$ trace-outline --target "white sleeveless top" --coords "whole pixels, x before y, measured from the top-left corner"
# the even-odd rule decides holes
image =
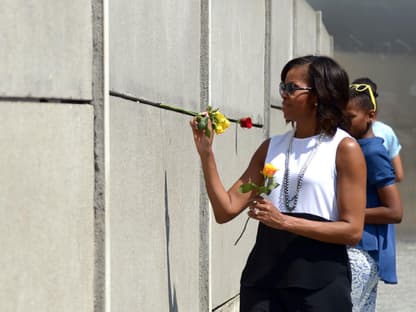
[[[273,136],[270,141],[265,162],[273,164],[278,170],[275,175],[275,181],[280,184],[268,197],[281,212],[290,213],[305,213],[319,216],[327,220],[335,221],[339,219],[338,214],[336,198],[336,154],[337,148],[342,139],[346,137],[351,137],[348,133],[338,128],[334,137],[324,136],[315,154],[305,172],[302,185],[299,192],[297,204],[294,210],[290,211],[285,208],[283,196],[283,179],[285,168],[285,160],[290,140],[293,135],[295,130],[294,129],[282,135]],[[292,149],[289,160],[289,198],[292,198],[295,193],[299,172],[307,160],[310,153],[312,152],[318,141],[319,135],[306,138],[293,138]]]

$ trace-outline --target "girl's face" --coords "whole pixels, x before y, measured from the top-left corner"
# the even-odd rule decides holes
[[[297,122],[301,120],[305,120],[313,118],[315,119],[316,111],[316,96],[309,90],[304,90],[301,89],[290,92],[281,92],[282,100],[282,109],[285,119],[289,121],[293,121]],[[286,85],[291,84],[297,89],[297,87],[304,88],[310,87],[307,81],[308,73],[308,65],[299,65],[301,66],[296,66],[289,70],[283,83]]]
[[[358,103],[356,99],[350,99],[344,113],[350,124],[348,129],[346,129],[354,138],[359,139],[371,136],[372,133],[371,128],[371,123],[374,121],[375,117],[374,111],[370,110],[371,111],[361,108]]]

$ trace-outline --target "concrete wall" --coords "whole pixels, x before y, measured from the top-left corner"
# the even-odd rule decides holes
[[[212,103],[222,109],[229,116],[237,119],[249,115],[255,123],[264,124],[265,94],[264,64],[265,60],[265,2],[255,2],[248,0],[240,0],[226,1],[214,0],[212,4],[211,19],[212,39],[210,64],[212,68],[211,85]],[[249,251],[252,245],[256,230],[254,222],[251,223],[247,233],[237,246],[232,245],[241,231],[246,218],[246,213],[242,213],[239,217],[224,226],[212,223],[212,262],[211,266],[212,290],[212,307],[217,307],[239,293],[239,279]],[[247,166],[251,155],[264,139],[264,131],[260,129],[242,129],[233,124],[231,130],[216,139],[215,151],[218,161],[218,167],[226,187],[229,188]]]
[[[399,186],[404,207],[404,213],[403,222],[397,227],[399,235],[405,236],[414,235],[415,231],[416,214],[416,210],[413,204],[416,202],[416,190],[414,181],[416,180],[416,165],[414,160],[414,156],[416,152],[416,146],[414,138],[416,134],[416,129],[414,120],[416,115],[416,110],[414,104],[416,100],[416,81],[413,74],[416,70],[416,56],[407,55],[387,54],[349,53],[341,51],[335,51],[335,58],[345,67],[349,74],[351,80],[360,77],[369,77],[377,83],[379,96],[378,99],[378,119],[392,126],[397,135],[402,146],[400,154],[404,167],[404,181]]]
[[[327,29],[323,22],[322,18],[322,14],[321,10],[316,12],[317,24],[317,54],[322,55],[333,56],[334,49],[333,42],[333,37],[329,34]]]
[[[328,32],[322,21],[322,13],[319,11],[314,11],[307,2],[300,0],[271,1],[271,25],[270,34],[271,46],[270,98],[271,109],[270,112],[270,135],[281,133],[290,129],[291,125],[287,125],[283,119],[281,109],[281,98],[279,92],[278,86],[281,80],[280,75],[282,69],[286,62],[295,57],[310,54],[326,55],[333,56],[333,38]]]
[[[237,308],[240,274],[254,241],[257,224],[252,221],[238,245],[233,246],[246,220],[245,212],[228,224],[220,226],[213,221],[189,125],[190,116],[159,108],[155,103],[160,102],[199,112],[210,103],[232,118],[251,117],[258,127],[248,130],[233,124],[227,132],[216,138],[214,146],[220,174],[227,188],[246,167],[253,152],[270,133],[283,132],[286,128],[279,109],[278,85],[282,66],[295,55],[317,53],[317,16],[304,1],[194,0],[167,3],[160,0],[123,1],[76,0],[68,3],[49,1],[6,1],[2,5],[0,63],[5,73],[0,89],[2,187],[0,193],[2,265],[0,296],[0,311],[86,311],[230,311]],[[328,33],[321,32],[320,51],[327,48]],[[151,101],[154,105],[145,104],[143,99]]]
[[[190,118],[155,108],[112,97],[110,114],[111,163],[110,223],[111,293],[111,311],[139,311],[160,311],[195,310],[199,303],[199,211],[198,207],[199,195],[199,164],[196,155],[189,153],[194,148],[187,122]]]
[[[111,96],[110,103],[110,173],[111,179],[109,227],[110,287],[111,297],[110,310],[115,311],[199,311],[201,297],[199,287],[201,274],[207,277],[209,272],[200,267],[200,182],[199,161],[195,152],[188,122],[191,117]],[[164,1],[110,1],[110,89],[119,93],[165,103],[200,112],[200,77],[201,13],[201,3],[197,1],[173,2],[168,4]],[[206,307],[209,301],[201,300]]]
[[[3,255],[1,259],[0,311],[27,311],[88,311],[93,311],[93,271],[94,257],[93,212],[94,170],[93,147],[93,123],[92,106],[86,105],[21,102],[0,102],[0,141],[3,148],[0,158],[1,169],[0,212],[0,244]]]
[[[92,98],[92,58],[92,7],[90,1],[78,0],[69,2],[4,0],[1,6],[0,65],[3,77],[0,83],[0,142],[3,150],[0,157],[1,171],[0,207],[1,221],[0,229],[1,262],[0,311],[83,311],[90,312],[94,309],[94,110],[90,102]]]
[[[2,31],[0,38],[0,59],[3,77],[0,83],[0,97],[7,97],[46,98],[87,100],[91,99],[92,73],[92,36],[91,1],[85,0],[75,0],[70,3],[50,0],[35,1],[15,0],[3,0],[1,5],[2,17],[0,24]]]
[[[308,54],[315,54],[318,50],[317,46],[318,40],[317,23],[316,12],[312,8],[306,1],[302,0],[294,0],[294,35],[293,56],[295,57],[302,56]]]

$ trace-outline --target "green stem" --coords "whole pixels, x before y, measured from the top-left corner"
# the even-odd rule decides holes
[[[161,103],[160,102],[159,106],[168,110],[175,111],[175,112],[179,112],[183,113],[187,115],[194,116],[198,115],[198,113],[191,111],[186,110],[176,107],[175,107]]]

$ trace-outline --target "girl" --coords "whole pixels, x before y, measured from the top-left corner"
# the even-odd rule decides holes
[[[402,147],[393,129],[388,125],[376,119],[372,124],[372,128],[374,135],[383,138],[384,141],[383,144],[385,147],[391,160],[393,168],[395,172],[396,182],[401,182],[404,178],[404,173],[400,153]],[[375,111],[376,116],[379,110],[379,104],[377,101],[378,94],[377,91],[377,85],[370,79],[366,77],[362,77],[354,80],[352,84],[360,85],[358,84],[368,85],[371,87],[374,97],[374,101],[377,102],[377,108]]]
[[[273,311],[308,311],[331,312],[352,311],[350,292],[350,272],[346,245],[355,245],[361,238],[364,220],[366,168],[364,158],[358,144],[344,131],[339,128],[348,99],[348,75],[333,59],[322,56],[306,56],[291,60],[284,67],[281,74],[280,92],[283,100],[283,112],[285,119],[295,125],[294,129],[284,134],[275,136],[264,141],[254,154],[248,167],[227,192],[224,187],[217,171],[212,145],[213,135],[209,138],[198,128],[195,120],[191,121],[194,139],[201,161],[207,190],[217,223],[228,222],[249,206],[249,217],[260,221],[255,245],[247,261],[240,283],[240,312]],[[273,176],[280,185],[271,192],[268,199],[257,196],[255,192],[240,193],[238,189],[244,183],[252,182],[258,185],[264,184],[264,176],[259,174],[266,163],[271,163],[277,168],[282,168]]]
[[[352,291],[353,311],[371,312],[375,310],[378,279],[391,284],[397,283],[395,256],[395,230],[393,224],[401,222],[402,214],[402,206],[399,193],[395,183],[395,174],[388,154],[383,144],[383,138],[373,136],[372,124],[375,120],[377,106],[373,89],[370,84],[352,84],[350,88],[350,98],[346,111],[346,116],[349,121],[348,132],[358,140],[365,157],[367,168],[367,200],[365,214],[365,223],[363,236],[360,242],[354,247],[348,249],[352,272]]]

